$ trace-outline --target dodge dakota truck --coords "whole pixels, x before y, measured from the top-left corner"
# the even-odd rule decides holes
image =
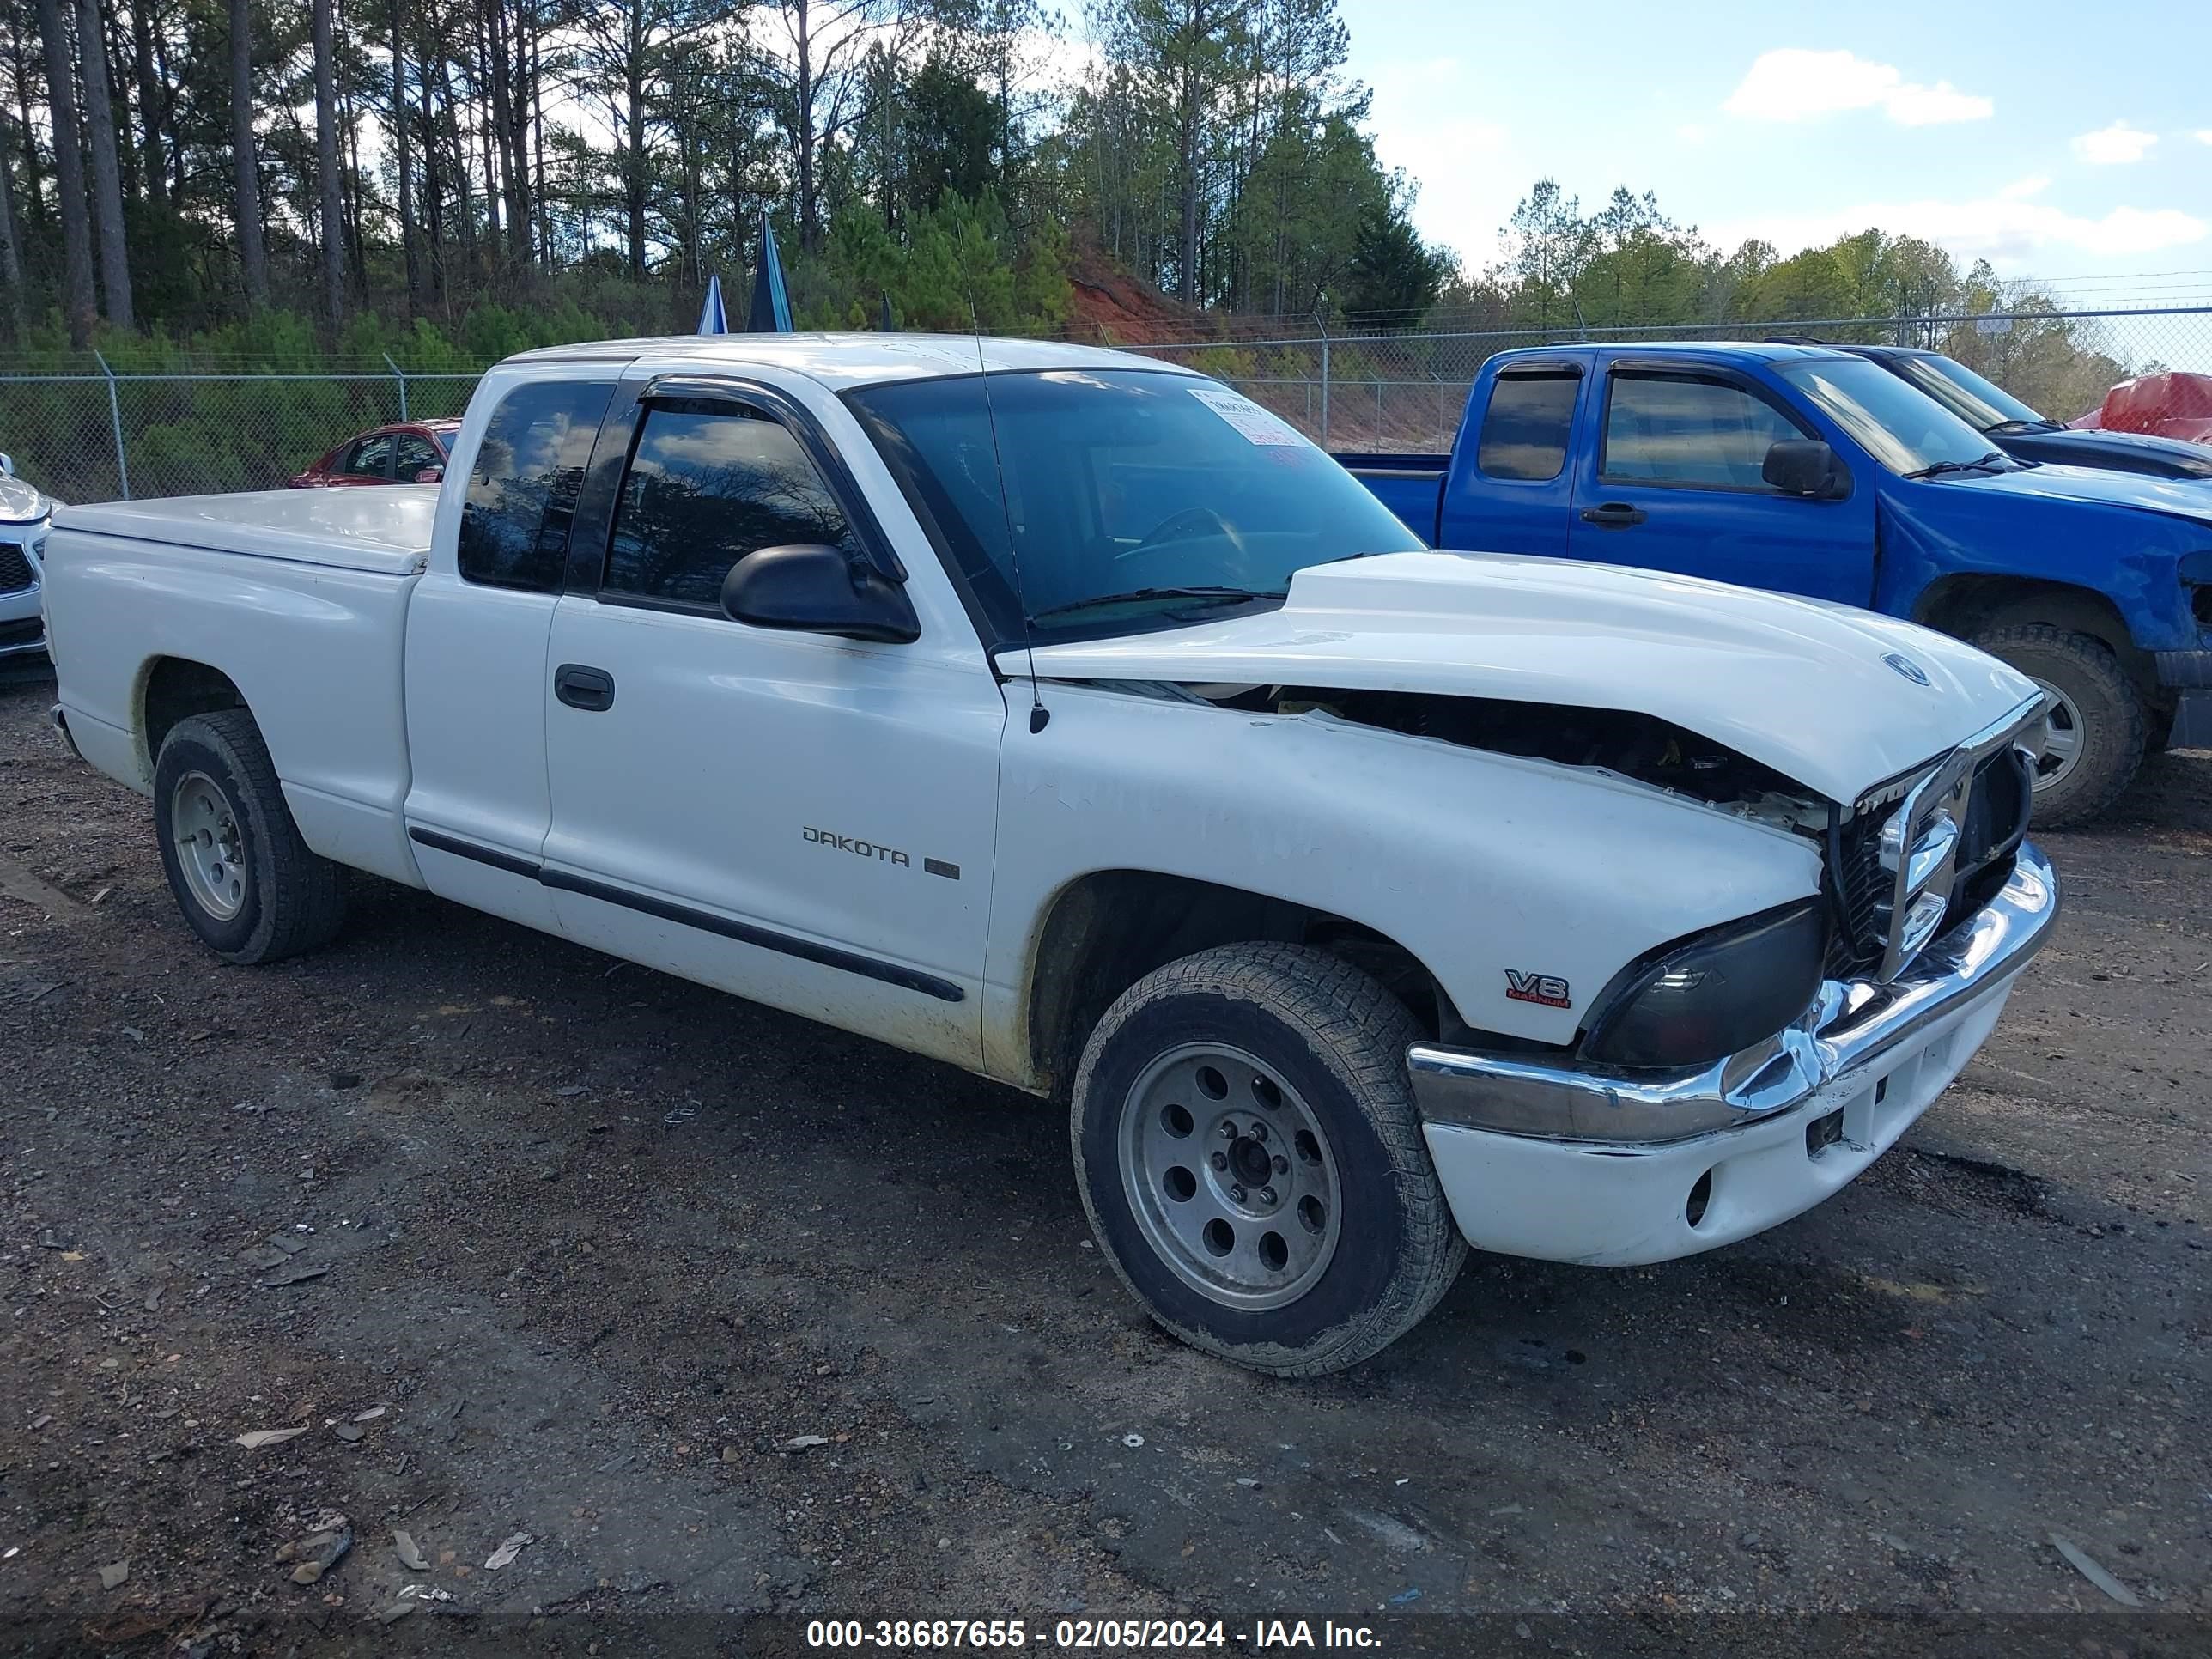
[[[2118,799],[2150,747],[2212,745],[2212,483],[2020,460],[1891,368],[1842,349],[1785,343],[1551,346],[1499,354],[1478,375],[1450,454],[1341,457],[1428,544],[1588,560],[1718,579],[1870,608],[1974,641],[2027,674],[2054,699],[2036,780],[2038,821],[2053,826],[2088,822]]]
[[[350,872],[364,872],[1064,1102],[1077,1188],[1102,1248],[1158,1322],[1205,1351],[1278,1375],[1328,1371],[1369,1357],[1423,1318],[1474,1247],[1573,1263],[1650,1264],[1740,1240],[1817,1205],[1891,1146],[1982,1043],[2057,911],[2052,871],[2024,836],[2045,695],[1994,657],[1914,624],[1700,580],[1538,558],[1431,553],[1344,471],[1263,408],[1189,371],[1052,343],[781,335],[639,341],[526,353],[489,373],[467,410],[442,487],[252,494],[64,508],[47,557],[59,727],[93,766],[150,798],[155,838],[184,919],[217,957],[253,964],[325,944],[340,928]]]

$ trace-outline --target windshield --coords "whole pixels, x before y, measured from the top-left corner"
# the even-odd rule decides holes
[[[1040,638],[1181,626],[1221,607],[1279,599],[1297,569],[1358,555],[1419,550],[1423,544],[1358,481],[1276,416],[1218,383],[1173,372],[1115,369],[997,373],[976,375],[886,384],[848,396],[924,522],[930,524],[1002,642],[1024,635],[1008,537],[1018,558],[1019,587]]]
[[[1983,432],[2010,423],[2047,424],[2045,416],[1963,364],[1942,356],[1905,356],[1892,360],[1895,368],[1915,385],[1972,426]]]
[[[1899,474],[1911,474],[1931,467],[1974,465],[1994,453],[1990,440],[1917,388],[1863,357],[1813,360],[1778,365],[1779,374],[1849,432],[1881,465]]]

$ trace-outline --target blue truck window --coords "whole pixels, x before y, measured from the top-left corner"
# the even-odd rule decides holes
[[[1679,374],[1615,374],[1610,382],[1601,474],[1609,480],[1763,490],[1762,467],[1767,450],[1775,441],[1812,435],[1778,409],[1744,387],[1723,380]]]
[[[491,416],[471,471],[457,543],[460,576],[470,582],[549,592],[558,591],[563,576],[569,527],[599,427],[612,397],[612,382],[544,381],[525,384],[508,394]]]
[[[1494,384],[1477,447],[1478,470],[1493,478],[1524,481],[1549,481],[1558,477],[1567,458],[1580,372],[1501,374]]]

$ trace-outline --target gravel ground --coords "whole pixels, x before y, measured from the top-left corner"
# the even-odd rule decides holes
[[[2212,1030],[2212,755],[2161,757],[2104,829],[2045,840],[2067,884],[2068,914],[1983,1054],[1893,1154],[1832,1203],[1761,1238],[1684,1263],[1611,1273],[1480,1257],[1414,1336],[1352,1375],[1291,1385],[1223,1368],[1158,1336],[1088,1243],[1058,1112],[994,1085],[394,888],[364,882],[347,936],[317,957],[258,970],[219,966],[190,939],[163,884],[146,804],[71,761],[44,722],[47,685],[0,689],[0,1626],[54,1643],[262,1651],[347,1641],[410,1596],[417,1632],[446,1617],[744,1611],[866,1617],[1218,1614],[1231,1620],[1466,1613],[1675,1617],[1721,1610],[2037,1614],[2116,1609],[2054,1533],[2152,1612],[2212,1615],[2212,1463],[2207,1454],[2208,1041]]]

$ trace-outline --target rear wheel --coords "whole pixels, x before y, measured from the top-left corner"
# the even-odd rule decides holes
[[[249,712],[228,709],[180,720],[164,738],[155,769],[155,817],[165,870],[181,912],[202,940],[226,960],[246,965],[276,960],[322,945],[338,931],[344,915],[343,870],[307,848],[290,814],[265,746]]]
[[[2054,696],[2043,755],[2034,781],[2033,819],[2045,828],[2067,828],[2087,823],[2107,809],[2133,779],[2145,755],[2150,718],[2144,699],[2108,645],[2094,637],[2046,625],[2029,624],[1990,629],[1972,642],[2009,664]]]
[[[1359,969],[1317,950],[1250,943],[1209,950],[1167,965],[1134,985],[1109,1010],[1087,1043],[1075,1087],[1071,1127],[1079,1184],[1093,1228],[1123,1280],[1167,1330],[1201,1350],[1267,1373],[1294,1376],[1336,1370],[1372,1356],[1423,1318],[1454,1279],[1466,1255],[1426,1151],[1405,1073],[1405,1048],[1422,1035],[1406,1007]]]

